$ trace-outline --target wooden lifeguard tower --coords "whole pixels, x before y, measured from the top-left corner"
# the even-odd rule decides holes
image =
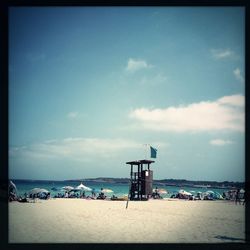
[[[148,200],[149,196],[152,195],[153,177],[153,172],[150,168],[150,164],[155,162],[151,160],[138,160],[140,161],[135,161],[127,162],[125,163],[131,165],[130,178],[131,184],[130,182],[129,199],[132,200]],[[146,167],[144,170],[144,165],[146,165]]]

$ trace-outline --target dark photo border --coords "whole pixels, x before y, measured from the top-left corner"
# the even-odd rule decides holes
[[[249,86],[248,88],[249,72],[249,27],[249,5],[250,1],[244,0],[164,0],[122,0],[118,1],[112,0],[77,0],[48,0],[44,1],[38,0],[5,0],[0,3],[1,7],[0,12],[1,22],[1,74],[1,95],[0,99],[1,103],[1,144],[0,191],[0,245],[1,249],[15,249],[19,248],[24,249],[63,249],[118,249],[120,250],[129,248],[130,250],[135,249],[185,249],[243,249],[249,249],[250,236],[249,201],[249,193],[250,187],[248,145],[249,140],[248,127],[249,122],[248,113],[249,106],[248,102]],[[245,163],[246,217],[246,243],[195,244],[161,244],[99,244],[101,243],[88,244],[8,244],[8,200],[7,196],[8,186],[8,11],[9,7],[21,7],[23,6],[35,6],[39,7],[54,6],[198,6],[202,7],[215,6],[234,6],[245,7],[245,86],[246,106],[245,110],[246,120],[245,149]]]

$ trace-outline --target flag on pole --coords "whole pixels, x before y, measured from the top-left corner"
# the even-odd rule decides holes
[[[156,149],[151,146],[150,145],[151,154],[151,158],[156,158],[157,153],[157,149]]]

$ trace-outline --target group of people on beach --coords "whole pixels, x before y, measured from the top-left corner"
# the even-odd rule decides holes
[[[230,190],[226,192],[223,192],[222,196],[225,200],[234,201],[236,205],[239,204],[240,204],[244,205],[245,203],[245,191],[238,188],[237,190]]]
[[[28,202],[27,198],[25,195],[24,197],[18,196],[17,191],[17,189],[15,185],[12,181],[9,182],[8,193],[8,198],[9,202],[15,201],[22,202]]]
[[[32,193],[28,195],[27,193],[24,193],[24,198],[37,199],[35,198],[46,200],[50,199],[51,196],[49,191],[48,193],[40,192],[42,193],[33,193],[32,195]]]
[[[22,197],[17,195],[17,189],[14,183],[11,180],[9,183],[9,190],[8,197],[9,201],[28,202],[28,199],[33,201],[37,198],[46,200],[51,197],[50,192],[44,193],[30,193],[28,196],[25,192],[24,197]],[[91,191],[91,196],[86,196],[85,191],[79,194],[71,191],[67,191],[63,194],[59,193],[52,198],[75,198],[94,199],[103,200],[107,198],[102,187],[99,193],[97,196],[94,187]],[[221,199],[232,201],[234,201],[236,205],[239,204],[245,205],[245,191],[239,188],[236,190],[231,190],[223,192]],[[200,192],[195,195],[188,195],[188,192],[181,192],[174,194],[169,198],[176,198],[190,200],[211,200],[215,199],[211,196],[210,198],[208,191],[206,196]],[[160,194],[158,187],[156,187],[152,193],[151,198],[156,199],[164,199]],[[110,200],[117,200],[117,197],[113,195]],[[183,189],[179,191],[184,191]]]
[[[8,199],[11,203],[13,201],[23,202],[27,202],[30,200],[34,201],[36,199],[42,199],[46,200],[51,198],[51,196],[50,192],[45,192],[31,193],[27,194],[25,191],[24,196],[25,197],[19,196],[18,195],[18,194],[16,186],[12,181],[9,181],[8,194]],[[96,199],[106,199],[107,197],[104,192],[103,188],[101,188],[100,192],[96,198],[96,192],[94,188],[91,191],[91,196],[86,196],[84,190],[81,194],[73,192],[67,191],[64,192],[66,193],[57,193],[57,194],[52,197],[54,198],[77,198]]]
[[[192,194],[183,190],[181,190],[176,194],[172,194],[170,198],[176,198],[190,200],[226,200],[235,202],[236,205],[239,204],[245,205],[245,190],[241,189],[238,188],[238,189],[231,190],[223,192],[223,194],[221,195],[217,192],[211,191],[211,190],[203,192],[197,192],[196,194]]]
[[[69,191],[65,191],[65,193],[64,194],[60,193],[59,193],[53,197],[56,198],[75,198],[92,199],[106,199],[107,197],[103,191],[103,188],[101,188],[100,192],[97,197],[96,194],[96,192],[94,188],[91,191],[91,196],[86,196],[85,192],[84,190],[81,194]]]
[[[245,197],[245,190],[239,189],[235,190],[230,190],[226,192],[223,192],[222,197],[226,200],[235,202],[236,206],[237,204],[242,205],[240,204],[244,205],[246,200]]]
[[[160,199],[164,198],[160,195],[158,187],[157,186],[154,190],[154,192],[152,194],[152,198],[155,199]]]
[[[18,196],[16,192],[16,191],[11,188],[10,190],[9,188],[9,199],[8,199],[11,203],[11,201],[26,202],[33,201],[37,199],[41,199],[46,200],[50,199],[51,197],[50,193],[45,193],[29,194],[28,196],[26,192],[24,195],[24,197]],[[93,191],[92,190],[91,196],[86,196],[84,191],[80,196],[77,192],[77,194],[68,192],[63,193],[65,194],[59,193],[52,198],[76,198],[95,199],[99,199],[103,200],[107,198],[107,197],[102,190],[101,188],[101,191],[96,198],[96,193]]]

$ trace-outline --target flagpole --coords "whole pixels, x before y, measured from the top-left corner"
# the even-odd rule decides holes
[[[147,158],[147,146],[149,146],[149,144],[143,144],[145,147],[145,161]]]
[[[128,208],[128,204],[131,191],[132,183],[132,179],[130,179],[130,185],[129,189],[128,198],[126,204],[126,210]]]

